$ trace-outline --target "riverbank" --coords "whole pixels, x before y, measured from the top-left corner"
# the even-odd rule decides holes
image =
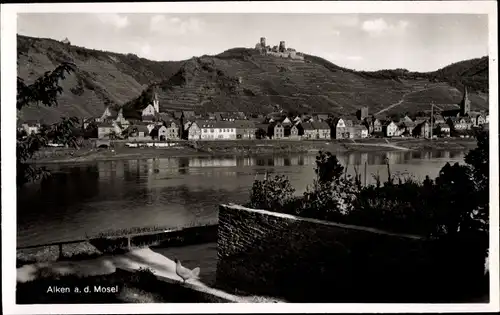
[[[181,141],[178,146],[166,147],[158,147],[128,148],[121,145],[117,145],[110,149],[98,149],[88,148],[77,150],[66,148],[48,148],[38,152],[36,157],[30,163],[37,164],[70,163],[83,163],[93,161],[128,160],[159,158],[204,157],[249,156],[315,153],[319,151],[328,151],[334,153],[373,152],[380,152],[410,150],[428,151],[443,150],[467,150],[475,148],[477,142],[472,138],[447,138],[430,140],[426,139],[392,139],[370,138],[371,139],[327,140],[307,140],[302,141],[284,140],[262,140],[214,141],[200,141],[196,143],[189,141]]]

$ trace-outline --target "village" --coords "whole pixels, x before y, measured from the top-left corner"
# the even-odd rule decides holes
[[[336,116],[330,113],[318,113],[290,115],[283,111],[261,115],[251,115],[241,112],[221,112],[197,113],[193,111],[177,111],[161,112],[158,98],[155,92],[151,103],[142,110],[142,120],[137,120],[124,118],[122,109],[116,110],[108,106],[100,117],[83,119],[81,129],[88,138],[103,140],[127,140],[132,142],[194,140],[232,140],[251,139],[300,140],[333,139],[348,139],[409,137],[420,138],[453,137],[469,137],[475,128],[488,128],[489,116],[487,112],[473,112],[466,88],[459,109],[437,112],[432,111],[429,115],[406,115],[398,120],[393,118],[370,115],[368,107],[364,107],[351,115]],[[23,123],[19,128],[28,134],[37,133],[41,126],[40,122]]]
[[[492,67],[496,69],[497,53],[492,47],[491,26],[496,14],[492,6],[456,14],[456,5],[426,11],[425,6],[384,13],[323,7],[309,12],[310,4],[287,12],[215,9],[149,6],[148,11],[107,6],[104,11],[68,8],[69,13],[23,8],[1,10],[11,23],[2,23],[2,36],[17,40],[17,49],[10,43],[4,70],[12,74],[17,66],[16,159],[3,159],[13,183],[4,185],[7,208],[11,257],[10,279],[11,309],[34,305],[141,305],[141,310],[156,305],[235,303],[261,303],[309,305],[368,305],[367,310],[378,305],[459,305],[490,310],[499,305],[495,290],[497,247],[491,241],[498,228],[490,197],[498,194],[496,176],[491,176],[489,122]],[[13,92],[12,84],[3,90]]]

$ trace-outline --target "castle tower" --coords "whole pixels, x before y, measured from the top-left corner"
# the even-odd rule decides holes
[[[460,115],[463,116],[468,116],[470,112],[471,102],[468,96],[468,93],[466,85],[463,98],[460,104]]]
[[[362,107],[360,111],[360,120],[363,120],[368,117],[369,113],[368,107]]]
[[[265,48],[266,46],[266,39],[265,37],[261,37],[260,40],[260,44],[262,48]]]
[[[159,107],[159,102],[158,97],[156,92],[154,92],[153,101],[153,106],[155,110],[156,113],[159,113],[160,112]]]
[[[285,45],[285,41],[280,41],[279,48],[279,52],[285,52],[286,50]]]

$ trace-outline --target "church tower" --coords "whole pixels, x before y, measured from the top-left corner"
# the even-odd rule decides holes
[[[159,102],[158,97],[156,91],[154,92],[153,101],[153,106],[155,110],[156,113],[159,113],[160,112],[159,107]]]
[[[471,103],[469,98],[468,95],[467,87],[465,85],[465,89],[463,98],[460,104],[460,115],[463,116],[468,116],[470,112],[470,109]]]

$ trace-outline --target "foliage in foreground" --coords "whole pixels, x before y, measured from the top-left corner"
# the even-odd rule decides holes
[[[355,176],[348,175],[335,156],[328,152],[320,152],[316,159],[316,178],[313,183],[302,196],[294,196],[295,190],[285,176],[279,175],[255,181],[251,190],[249,207],[264,209],[307,217],[350,224],[374,227],[394,232],[420,235],[430,237],[453,237],[457,235],[484,234],[488,231],[489,188],[488,134],[484,132],[477,135],[478,147],[467,154],[465,158],[466,165],[446,163],[434,181],[427,177],[422,183],[409,178],[398,178],[392,175],[388,164],[388,180],[382,185],[378,179],[375,185],[363,186],[357,172]]]
[[[465,165],[446,163],[434,181],[428,177],[421,183],[410,178],[404,179],[392,175],[388,164],[388,180],[382,184],[379,177],[374,185],[362,186],[358,172],[353,176],[349,176],[335,156],[329,153],[320,152],[316,160],[316,178],[313,183],[302,196],[295,196],[294,189],[286,177],[280,175],[255,182],[251,192],[249,207],[262,209],[352,225],[372,227],[395,233],[420,235],[428,246],[424,246],[436,270],[451,269],[457,271],[450,273],[451,279],[442,279],[447,283],[455,283],[458,274],[460,280],[454,288],[443,294],[451,296],[486,295],[488,291],[489,272],[485,270],[488,253],[489,198],[488,133],[483,133],[477,136],[478,147],[467,154],[465,158]]]
[[[27,163],[41,148],[47,146],[49,142],[59,143],[64,145],[78,148],[79,144],[77,136],[74,132],[79,121],[78,117],[63,117],[61,121],[55,124],[42,126],[39,134],[32,134],[28,135],[25,131],[18,131],[16,144],[17,164],[17,186],[19,187],[27,183],[47,176],[48,172],[43,168],[36,168]],[[62,93],[63,89],[59,84],[59,80],[64,80],[66,73],[71,73],[75,71],[75,65],[70,63],[63,63],[52,71],[48,71],[42,76],[38,78],[31,84],[27,85],[22,78],[17,77],[17,105],[18,115],[23,107],[35,105],[36,106],[42,105],[49,107],[58,105],[58,95]]]

